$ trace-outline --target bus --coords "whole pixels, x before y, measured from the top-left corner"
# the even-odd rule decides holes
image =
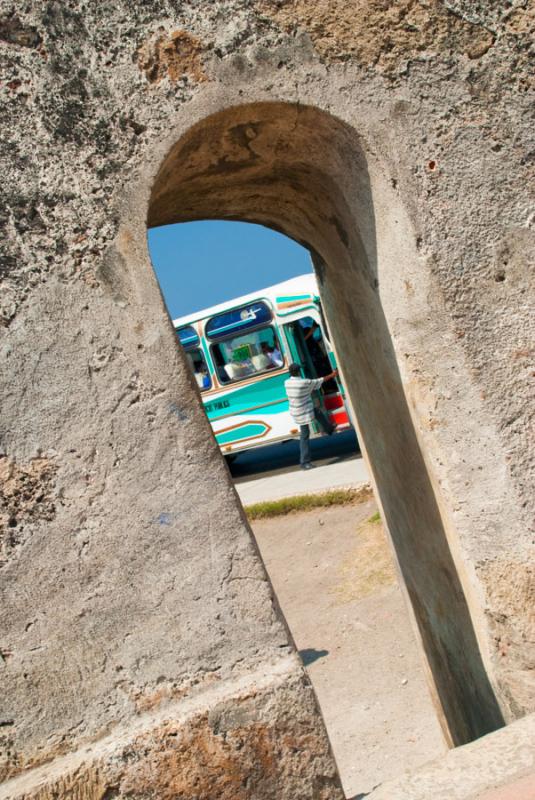
[[[200,391],[205,410],[222,453],[230,459],[237,454],[250,449],[299,437],[299,428],[291,418],[284,383],[289,377],[289,365],[293,362],[300,364],[303,377],[314,378],[328,374],[336,367],[335,355],[322,311],[316,279],[312,274],[303,275],[219,305],[173,320],[174,327]],[[339,430],[351,428],[343,384],[337,378],[325,382],[313,399]],[[311,438],[323,435],[318,423],[311,425]]]

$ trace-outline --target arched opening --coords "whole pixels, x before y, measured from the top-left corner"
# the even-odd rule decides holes
[[[415,239],[394,192],[379,166],[367,157],[354,130],[328,114],[309,107],[278,103],[260,103],[229,108],[196,124],[175,143],[161,167],[154,184],[148,216],[149,227],[199,219],[231,219],[255,222],[277,229],[307,246],[311,251],[327,315],[356,417],[361,441],[366,450],[378,496],[427,661],[438,711],[447,736],[454,745],[466,743],[504,724],[482,660],[466,596],[450,550],[438,492],[422,452],[406,393],[392,332],[403,309],[397,292],[405,273],[418,257]]]
[[[308,489],[321,491],[347,486],[347,460],[359,454],[357,436],[351,424],[343,385],[339,376],[326,381],[314,395],[316,419],[303,446],[310,453],[310,463],[305,467],[302,462],[300,432],[289,412],[285,388],[291,361],[299,361],[304,378],[326,377],[337,364],[319,297],[310,251],[286,235],[262,225],[234,220],[201,220],[151,228],[147,234],[153,267],[179,341],[183,343],[187,361],[201,392],[201,398],[216,439],[229,464],[236,488],[244,505],[277,499],[308,490],[304,474],[296,474],[288,487],[284,471],[300,465],[303,469],[318,466],[322,469]],[[251,323],[237,320],[212,332],[204,328],[209,319],[236,309],[236,315],[255,315],[267,300],[269,314]],[[361,457],[354,478],[355,483],[369,480]],[[270,486],[259,486],[257,477],[269,472]],[[249,439],[249,427],[252,418],[260,428]],[[235,369],[240,373],[232,380],[228,373]],[[280,349],[270,351],[270,344]]]

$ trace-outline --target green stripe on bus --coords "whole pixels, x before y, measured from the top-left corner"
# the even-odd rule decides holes
[[[225,445],[241,441],[249,438],[262,436],[264,434],[269,430],[269,426],[262,423],[249,423],[216,435],[215,438],[219,445]]]
[[[284,302],[304,300],[312,299],[310,294],[306,294],[302,295],[282,296],[276,297],[276,303]]]
[[[253,407],[260,409],[264,404],[288,402],[284,385],[289,376],[287,370],[273,377],[268,376],[254,383],[250,383],[240,388],[231,389],[226,393],[222,393],[215,399],[206,398],[205,410],[211,422],[221,417],[246,412]],[[266,408],[266,413],[270,412]]]

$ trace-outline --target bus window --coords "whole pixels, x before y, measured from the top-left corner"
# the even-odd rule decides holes
[[[225,338],[233,334],[253,328],[271,321],[272,317],[272,313],[266,303],[259,301],[258,302],[227,311],[209,319],[205,327],[205,334],[208,339],[216,339]]]
[[[198,386],[201,391],[206,391],[212,387],[212,383],[211,379],[202,350],[195,348],[186,351],[186,356]]]
[[[195,330],[193,326],[189,325],[177,329],[176,332],[178,336],[179,340],[183,347],[187,348],[188,347],[194,346],[199,344],[199,337]]]
[[[245,379],[261,373],[280,368],[284,366],[284,359],[274,330],[270,325],[263,328],[224,340],[212,345],[211,349],[219,380],[224,383]]]

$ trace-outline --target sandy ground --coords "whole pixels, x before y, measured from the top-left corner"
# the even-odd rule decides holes
[[[394,567],[374,501],[369,500],[360,504],[302,513],[253,523],[253,529],[279,601],[316,691],[348,798],[360,798],[379,784],[447,752],[427,688],[420,656],[405,603],[397,584]]]

